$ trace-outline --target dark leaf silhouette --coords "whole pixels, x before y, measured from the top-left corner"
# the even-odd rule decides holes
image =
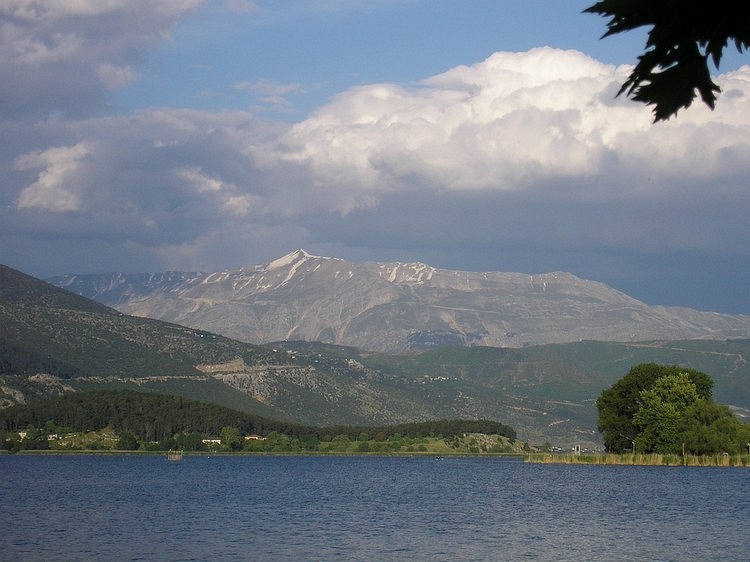
[[[724,51],[730,40],[741,53],[750,45],[750,3],[721,0],[709,2],[705,0],[665,0],[657,2],[650,0],[601,0],[584,11],[610,18],[604,37],[646,26],[651,26],[646,44],[646,49],[617,95],[624,93],[637,101],[654,106],[655,121],[667,120],[681,109],[689,107],[698,93],[704,103],[713,109],[720,89],[711,79],[708,63],[709,58],[718,69]]]

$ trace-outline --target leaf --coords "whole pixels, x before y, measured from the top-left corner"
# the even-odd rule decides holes
[[[709,58],[718,69],[725,48],[731,39],[740,53],[750,45],[750,3],[725,0],[659,0],[601,0],[584,10],[584,13],[592,13],[608,18],[606,37],[645,26],[651,26],[646,43],[646,50],[625,83],[621,87],[617,95],[624,93],[635,100],[654,106],[655,121],[668,119],[680,109],[690,107],[698,91],[703,102],[713,110],[720,89],[711,79],[708,64]]]

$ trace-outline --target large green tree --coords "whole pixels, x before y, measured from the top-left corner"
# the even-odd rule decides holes
[[[679,439],[684,444],[686,452],[698,455],[705,455],[723,452],[738,454],[746,451],[750,440],[750,425],[740,422],[727,406],[716,404],[710,401],[701,400],[686,410],[679,432]]]
[[[609,452],[622,453],[635,448],[637,452],[650,453],[679,453],[683,451],[690,454],[742,453],[750,444],[750,424],[743,423],[734,416],[728,407],[715,404],[710,396],[713,382],[704,372],[674,366],[667,366],[650,363],[635,366],[625,376],[603,392],[597,401],[599,412],[599,430],[603,434],[605,446]]]
[[[682,372],[677,374],[666,375],[658,379],[652,389],[641,391],[641,404],[633,419],[633,423],[640,431],[635,440],[635,448],[640,452],[679,453],[682,445],[681,432],[688,410],[702,400],[694,384],[686,373]]]
[[[670,375],[686,374],[695,387],[700,398],[710,400],[712,396],[713,382],[709,376],[699,371],[675,366],[668,366],[650,363],[633,366],[627,374],[607,389],[603,391],[597,400],[598,416],[598,429],[603,437],[605,447],[609,452],[621,453],[631,450],[641,430],[634,424],[634,418],[643,403],[642,392],[653,388],[659,378]]]
[[[121,431],[119,439],[116,448],[120,450],[135,450],[139,448],[139,443],[135,435],[128,431]]]
[[[604,37],[650,25],[645,52],[638,58],[638,62],[617,95],[624,93],[638,101],[654,106],[655,121],[668,119],[680,109],[689,107],[698,92],[703,102],[713,109],[720,89],[710,77],[709,58],[718,69],[725,48],[731,41],[740,52],[750,46],[750,2],[734,0],[600,0],[584,11],[610,18]]]
[[[220,434],[221,445],[223,449],[230,451],[237,451],[242,449],[242,441],[243,440],[241,432],[238,428],[230,426],[226,426],[221,429]]]

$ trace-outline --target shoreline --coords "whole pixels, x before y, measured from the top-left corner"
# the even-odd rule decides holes
[[[468,452],[444,453],[413,451],[389,452],[339,452],[335,451],[325,452],[303,451],[238,451],[234,452],[222,451],[181,451],[182,457],[241,457],[286,456],[290,457],[301,456],[336,457],[422,457],[445,458],[505,458],[523,460],[524,455],[519,453],[472,453]],[[101,456],[161,456],[166,457],[169,451],[111,450],[91,449],[61,450],[22,450],[17,452],[1,451],[0,454],[15,456],[74,456],[78,455]]]
[[[446,458],[458,458],[515,459],[526,464],[563,464],[613,466],[712,467],[721,468],[750,468],[750,455],[746,454],[730,455],[726,454],[708,455],[648,454],[621,454],[599,453],[578,455],[571,453],[564,454],[556,453],[471,453],[467,452],[441,453],[409,451],[397,452],[343,452],[279,451],[272,452],[244,451],[231,452],[221,451],[181,451],[181,460],[187,457],[359,457],[413,457],[441,459]],[[0,451],[0,455],[43,456],[136,456],[167,457],[169,451],[159,451],[79,449],[75,450],[24,450],[16,452]]]
[[[726,454],[704,455],[658,454],[640,454],[636,453],[616,454],[607,453],[595,454],[584,454],[580,455],[572,454],[533,453],[524,455],[524,462],[532,464],[580,464],[618,466],[677,466],[700,467],[735,467],[746,468],[750,467],[750,455],[746,453],[733,455]]]

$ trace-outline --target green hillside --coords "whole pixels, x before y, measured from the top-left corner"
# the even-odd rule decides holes
[[[239,356],[247,357],[251,361],[273,360],[271,352],[263,348],[242,343],[208,333],[158,321],[124,315],[112,309],[58,288],[0,264],[0,375],[31,375],[41,372],[65,379],[86,376],[119,376],[136,377],[148,375],[199,375],[194,365],[227,361]]]

